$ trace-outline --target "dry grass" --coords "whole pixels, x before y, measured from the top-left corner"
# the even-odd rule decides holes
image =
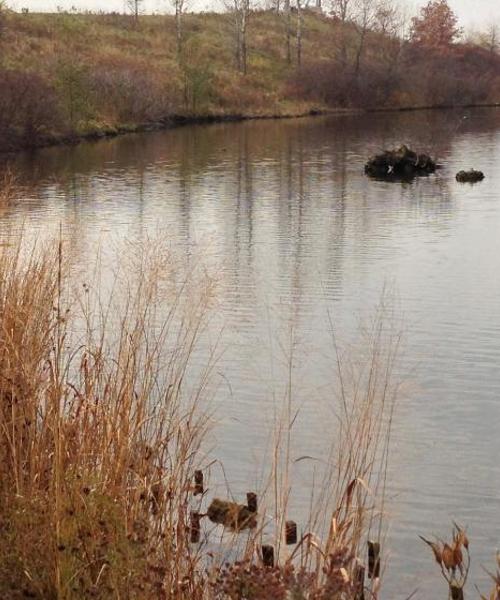
[[[205,289],[189,315],[185,315],[179,298],[172,298],[171,311],[162,325],[155,322],[159,290],[154,266],[141,276],[129,293],[118,321],[106,310],[97,324],[85,313],[86,334],[71,332],[75,317],[67,306],[62,246],[24,256],[20,250],[5,249],[0,261],[0,392],[3,406],[0,414],[1,506],[0,588],[2,597],[76,598],[99,597],[192,597],[190,590],[178,591],[178,586],[191,578],[198,559],[188,542],[188,502],[192,473],[202,455],[200,449],[208,419],[196,400],[203,389],[205,373],[193,395],[184,398],[184,381],[202,318]]]
[[[332,339],[334,383],[332,397],[323,399],[324,405],[332,404],[336,413],[329,426],[333,441],[324,440],[327,452],[317,476],[318,482],[311,491],[308,519],[301,527],[304,532],[297,545],[288,550],[285,544],[289,504],[297,485],[293,478],[293,438],[299,411],[293,401],[293,356],[290,360],[287,400],[276,427],[273,467],[267,482],[266,491],[276,521],[276,538],[274,543],[286,565],[295,565],[313,577],[309,583],[311,597],[352,598],[358,598],[360,580],[368,597],[377,598],[383,555],[376,556],[372,570],[365,559],[368,541],[383,547],[386,520],[385,505],[386,482],[393,417],[400,386],[394,371],[401,343],[401,333],[385,299],[378,308],[373,320],[363,329],[361,345],[357,348],[340,347],[337,342],[334,323],[330,322]],[[331,581],[343,582],[344,587],[335,595]],[[312,459],[306,456],[294,460],[299,461]]]
[[[4,207],[10,205],[15,199],[18,189],[17,181],[15,176],[13,172],[8,168],[0,172],[0,207]]]
[[[271,11],[255,10],[250,13],[248,23],[248,70],[245,76],[236,69],[234,24],[231,14],[187,13],[183,19],[184,40],[181,56],[177,57],[174,15],[143,15],[137,22],[129,15],[5,13],[0,45],[3,61],[0,71],[0,150],[11,150],[44,144],[70,135],[113,134],[152,122],[159,123],[175,115],[244,115],[248,116],[305,114],[312,109],[457,105],[499,101],[499,56],[473,45],[456,45],[443,52],[421,51],[397,38],[370,30],[365,38],[351,22],[342,27],[335,19],[308,11],[303,12],[301,66],[297,64],[295,34],[297,15],[292,18],[292,61],[287,61],[285,16]]]
[[[21,243],[1,249],[0,264],[0,596],[7,598],[164,598],[237,599],[294,598],[335,600],[360,598],[361,564],[368,535],[378,540],[382,534],[383,499],[394,395],[392,373],[399,337],[385,327],[382,315],[369,327],[367,354],[354,364],[337,348],[335,355],[340,386],[338,433],[304,533],[292,547],[284,544],[288,501],[293,489],[291,473],[292,428],[292,385],[276,436],[273,467],[259,497],[258,524],[247,532],[231,531],[218,539],[213,526],[203,525],[201,543],[191,544],[190,515],[208,502],[207,494],[193,499],[193,472],[208,465],[203,443],[210,424],[208,384],[218,351],[209,351],[203,369],[193,359],[213,296],[213,280],[192,271],[183,278],[168,252],[145,245],[123,271],[134,276],[115,279],[111,298],[87,285],[75,297],[67,275],[62,242],[29,252]],[[263,567],[261,551],[264,522],[272,513],[275,527],[276,565]],[[379,581],[376,575],[364,584],[376,598]],[[240,560],[224,565],[224,558],[237,552]]]

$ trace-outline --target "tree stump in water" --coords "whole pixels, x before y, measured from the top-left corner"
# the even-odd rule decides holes
[[[485,176],[483,172],[472,169],[468,171],[463,170],[457,173],[456,180],[461,183],[475,183],[483,180]]]
[[[371,177],[390,180],[398,180],[411,179],[419,175],[428,175],[436,171],[437,165],[435,161],[427,154],[419,154],[409,149],[407,146],[403,145],[399,149],[386,151],[371,158],[365,165],[365,173]]]

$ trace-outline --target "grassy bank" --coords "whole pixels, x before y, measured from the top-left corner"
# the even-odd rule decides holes
[[[286,16],[270,11],[251,11],[248,21],[246,74],[238,70],[235,57],[234,14],[185,14],[183,21],[183,41],[181,53],[177,53],[174,16],[141,16],[137,22],[130,16],[120,15],[48,14],[20,14],[4,10],[0,16],[0,149],[9,150],[63,141],[71,141],[167,126],[184,122],[247,117],[301,115],[309,111],[475,104],[498,102],[500,98],[500,57],[476,46],[455,43],[445,53],[417,48],[376,28],[361,32],[355,24],[345,23],[306,10],[302,12],[300,66],[296,45],[297,14],[291,17],[291,53],[288,61]]]

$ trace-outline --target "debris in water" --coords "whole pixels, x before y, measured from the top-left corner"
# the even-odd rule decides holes
[[[456,180],[461,183],[473,183],[481,181],[485,178],[484,173],[478,170],[471,169],[468,171],[463,170],[457,173]]]
[[[229,528],[234,531],[239,531],[256,527],[257,522],[256,517],[256,513],[251,511],[247,506],[238,504],[234,502],[227,501],[215,498],[211,503],[207,510],[207,517],[213,522]]]
[[[435,161],[427,154],[418,154],[404,145],[396,150],[386,151],[371,158],[365,165],[365,173],[371,177],[392,180],[411,179],[418,175],[427,175],[433,173],[438,167]]]

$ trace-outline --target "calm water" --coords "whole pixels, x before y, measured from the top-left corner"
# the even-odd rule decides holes
[[[261,473],[259,466],[268,437],[273,408],[282,394],[290,327],[294,330],[295,355],[294,396],[300,411],[295,436],[297,454],[320,455],[330,434],[325,416],[334,412],[329,391],[335,379],[329,358],[332,346],[326,326],[329,313],[346,339],[354,334],[359,318],[371,314],[385,286],[392,288],[407,331],[404,364],[413,392],[401,403],[391,468],[391,531],[388,543],[391,567],[386,582],[387,598],[405,598],[418,586],[418,598],[437,597],[427,586],[441,586],[429,553],[416,534],[446,534],[452,518],[469,526],[474,562],[472,581],[485,582],[479,564],[491,565],[500,537],[500,110],[492,110],[312,119],[206,126],[124,138],[71,148],[50,149],[17,158],[16,167],[36,188],[24,201],[0,216],[2,230],[24,229],[26,235],[39,237],[62,228],[70,242],[75,268],[93,261],[98,247],[107,248],[123,237],[140,238],[160,232],[167,243],[191,256],[200,251],[217,269],[224,352],[218,368],[224,382],[217,393],[218,421],[216,454],[222,458],[233,490],[244,491]],[[438,155],[445,168],[437,174],[410,184],[375,182],[363,176],[363,162],[372,152],[404,142]],[[486,172],[486,181],[474,186],[456,184],[455,171],[473,166]],[[299,512],[305,499],[298,490],[291,504]],[[309,475],[297,470],[297,488]]]

